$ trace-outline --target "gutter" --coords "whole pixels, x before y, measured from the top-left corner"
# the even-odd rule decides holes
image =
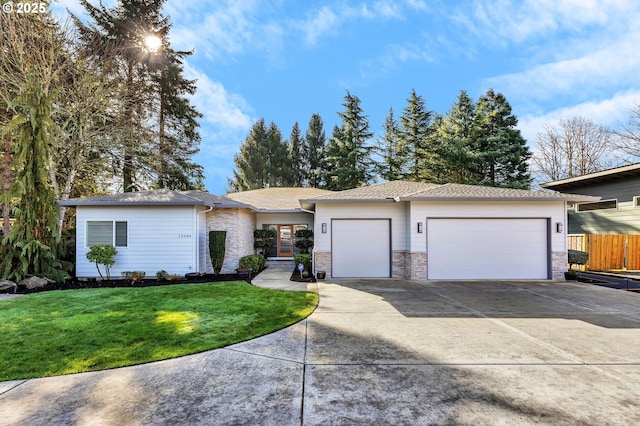
[[[316,254],[315,247],[315,238],[314,240],[314,247],[312,251],[312,272],[313,276],[315,276],[316,270],[316,259],[315,252]],[[316,228],[315,217],[315,211],[308,210],[301,207],[301,211],[307,213],[312,214],[314,218],[314,229]]]
[[[196,251],[195,255],[196,261],[196,272],[201,272],[200,269],[200,264],[199,251],[200,247],[199,238],[199,230],[200,232],[198,225],[199,221],[197,219],[199,214],[205,214],[212,211],[214,207],[212,204],[207,210],[201,211],[200,212],[196,211],[196,221],[195,225],[196,229],[195,235],[196,241],[195,247],[196,245]],[[206,225],[206,217],[205,219],[205,227]]]

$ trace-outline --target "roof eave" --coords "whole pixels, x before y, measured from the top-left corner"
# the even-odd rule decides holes
[[[495,197],[454,197],[434,196],[432,197],[412,197],[404,199],[401,198],[401,201],[490,201],[494,202],[499,201],[523,201],[550,202],[554,201],[571,202],[587,202],[600,200],[600,197],[582,196],[543,197]]]

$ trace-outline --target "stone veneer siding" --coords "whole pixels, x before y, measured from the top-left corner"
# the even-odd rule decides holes
[[[320,271],[326,271],[326,277],[328,278],[332,277],[331,272],[331,252],[315,252],[314,250],[313,254],[315,266],[315,272]]]
[[[551,268],[552,274],[552,280],[564,280],[564,274],[567,270],[568,257],[567,252],[552,252],[551,262],[552,262]]]
[[[207,220],[206,227],[207,241],[205,249],[206,255],[206,269],[207,273],[213,273],[210,256],[208,250],[208,231],[223,230],[227,231],[226,238],[225,259],[220,273],[234,273],[239,263],[239,259],[243,256],[255,253],[254,244],[253,232],[256,228],[256,214],[246,209],[236,208],[219,208],[207,213]]]
[[[427,281],[427,252],[411,252],[407,253],[409,270],[407,276],[408,274],[408,279],[420,281]]]
[[[392,278],[397,278],[404,279],[408,278],[406,269],[407,263],[406,261],[407,253],[403,251],[392,251]]]

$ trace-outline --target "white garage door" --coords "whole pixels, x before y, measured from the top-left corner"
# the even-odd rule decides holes
[[[390,277],[391,240],[390,227],[390,220],[386,219],[360,220],[353,220],[333,219],[332,224],[332,277]]]
[[[549,274],[548,269],[549,256],[548,241],[548,227],[546,219],[427,219],[428,279],[547,279]]]

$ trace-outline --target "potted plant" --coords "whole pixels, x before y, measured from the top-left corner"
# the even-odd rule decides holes
[[[275,237],[273,230],[263,229],[258,229],[254,231],[254,248],[261,250],[261,253],[266,259],[267,255],[267,251],[273,244]]]
[[[308,254],[310,248],[314,247],[313,236],[313,231],[308,229],[298,229],[295,233],[296,240],[294,245],[301,250],[301,254]]]

